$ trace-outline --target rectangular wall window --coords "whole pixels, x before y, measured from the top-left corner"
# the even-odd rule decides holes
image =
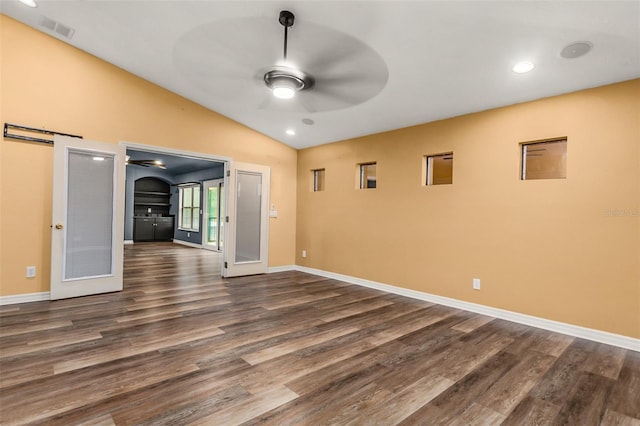
[[[312,190],[313,192],[324,191],[325,189],[325,169],[314,169],[316,170],[312,170]]]
[[[566,179],[566,160],[567,138],[550,140],[526,143],[521,143],[521,180],[546,179]]]
[[[425,179],[424,181],[426,185],[452,184],[453,170],[453,152],[427,156],[425,157],[426,165],[425,169],[426,173]]]
[[[179,199],[180,203],[179,208],[179,229],[189,231],[198,232],[200,223],[200,184],[194,184],[192,185],[184,185],[179,187]]]
[[[366,189],[377,188],[376,162],[372,162],[368,163],[359,164],[359,189]]]

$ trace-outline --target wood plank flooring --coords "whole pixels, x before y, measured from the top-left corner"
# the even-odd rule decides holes
[[[429,303],[406,298],[303,273],[289,272],[222,280],[219,276],[219,254],[167,243],[126,245],[124,292],[59,301],[11,305],[0,308],[0,424],[5,425],[37,424],[60,425],[222,425],[245,424],[296,425],[563,425],[640,425],[640,353],[634,352]]]

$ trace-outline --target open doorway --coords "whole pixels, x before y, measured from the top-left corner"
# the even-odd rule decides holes
[[[228,168],[228,159],[204,154],[202,156],[173,150],[129,144],[125,144],[127,159],[126,174],[124,244],[143,244],[163,242],[169,242],[200,249],[204,248],[216,250],[220,258],[214,262],[218,265],[222,265],[222,250],[224,238],[224,226],[221,221],[225,206],[221,202],[225,199],[224,188],[225,172]],[[216,182],[215,199],[210,199],[210,182]],[[215,207],[214,212],[208,207],[212,202]]]

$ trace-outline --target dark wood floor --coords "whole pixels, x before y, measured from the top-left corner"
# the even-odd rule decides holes
[[[169,244],[142,244],[126,247],[124,292],[60,301],[5,306],[0,309],[0,423],[69,425],[192,424],[211,425],[256,424],[477,425],[505,424],[640,425],[640,353],[626,350],[377,291],[298,272],[290,272],[225,280],[218,277],[217,253]]]

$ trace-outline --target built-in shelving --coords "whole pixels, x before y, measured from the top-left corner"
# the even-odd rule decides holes
[[[170,207],[170,185],[159,179],[151,177],[145,177],[135,181],[134,194],[134,216],[168,216]]]

